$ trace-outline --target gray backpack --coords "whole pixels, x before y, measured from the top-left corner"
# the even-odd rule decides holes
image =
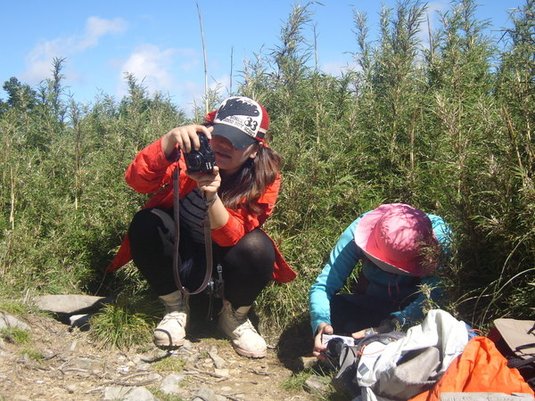
[[[386,344],[396,341],[404,337],[405,333],[396,331],[391,332],[376,334],[366,337],[358,341],[356,345],[348,345],[336,339],[331,340],[327,345],[329,358],[333,363],[337,370],[337,374],[332,378],[332,383],[337,391],[351,398],[358,396],[360,391],[357,381],[357,370],[360,357],[364,348],[369,344],[373,342],[380,342]]]

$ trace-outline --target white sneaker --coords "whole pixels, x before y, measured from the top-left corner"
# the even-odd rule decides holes
[[[188,312],[187,314],[188,305],[187,298],[179,291],[175,291],[175,292],[159,297],[165,306],[166,312],[163,318],[154,331],[153,338],[154,344],[159,347],[166,348],[174,348],[182,346],[185,340]]]
[[[265,341],[257,332],[250,321],[246,316],[251,306],[241,307],[234,311],[229,301],[223,301],[223,305],[219,317],[219,327],[231,340],[233,346],[237,353],[243,356],[254,358],[262,358],[266,356],[267,350],[267,346]]]
[[[154,344],[159,347],[168,348],[181,347],[184,343],[186,334],[185,329],[187,321],[187,314],[184,312],[176,312],[167,313],[154,331],[153,338]]]

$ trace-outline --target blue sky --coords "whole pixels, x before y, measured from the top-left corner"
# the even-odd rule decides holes
[[[260,53],[267,54],[280,44],[280,32],[296,2],[277,0],[156,0],[150,1],[128,0],[68,0],[28,0],[5,1],[0,16],[0,46],[3,56],[0,65],[0,79],[2,83],[13,76],[33,86],[50,75],[52,57],[66,57],[64,72],[66,79],[64,83],[76,101],[92,103],[101,92],[119,98],[125,94],[124,71],[132,72],[151,92],[156,90],[169,94],[173,102],[189,112],[194,101],[200,103],[204,88],[203,54],[197,5],[201,14],[203,26],[210,86],[220,88],[222,95],[228,94],[231,70],[234,90],[239,80],[244,61]],[[372,0],[324,0],[313,5],[311,9],[317,37],[317,53],[320,70],[336,75],[353,62],[350,53],[356,51],[353,20],[353,9],[367,13],[370,34],[374,36],[378,26],[378,15],[381,5],[392,6],[396,4],[395,0],[376,1]],[[499,30],[512,24],[506,11],[524,4],[525,0],[488,0],[479,2],[478,17],[490,21],[489,35],[501,36]],[[431,19],[436,26],[437,11],[449,9],[449,1],[428,1]],[[311,41],[313,35],[311,26],[304,34]],[[0,88],[0,98],[5,98],[5,93]]]

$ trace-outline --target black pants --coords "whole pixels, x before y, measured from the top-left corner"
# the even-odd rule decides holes
[[[263,231],[257,229],[248,233],[233,247],[223,247],[213,244],[214,267],[218,262],[223,266],[224,296],[235,307],[251,305],[262,290],[272,278],[275,253],[272,242]],[[175,237],[175,225],[172,215],[172,210],[150,209],[145,209],[136,213],[130,225],[128,233],[131,246],[131,253],[135,264],[157,295],[164,295],[177,290],[173,273],[173,257]],[[187,231],[181,227],[179,249],[181,261],[180,278],[183,285],[190,291],[195,291],[202,283],[205,274],[206,264],[205,245],[192,240]]]
[[[336,334],[347,335],[367,328],[379,326],[382,320],[389,318],[391,312],[399,311],[399,305],[395,305],[370,296],[359,294],[337,294],[331,300],[330,306],[331,314],[331,323]]]

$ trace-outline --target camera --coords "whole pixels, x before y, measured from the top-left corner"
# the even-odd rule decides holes
[[[362,344],[362,339],[355,339],[349,336],[336,335],[332,335],[322,334],[322,342],[326,349],[324,352],[324,354],[333,366],[340,368],[341,361],[341,357],[344,353],[357,350],[359,344]]]
[[[215,156],[209,144],[208,138],[203,134],[199,134],[200,145],[199,150],[192,149],[190,152],[185,154],[185,160],[188,172],[212,173],[215,163]]]
[[[323,345],[328,345],[328,343],[332,341],[335,342],[340,342],[341,344],[345,344],[351,346],[355,345],[360,341],[349,336],[334,335],[322,334],[322,341]]]

